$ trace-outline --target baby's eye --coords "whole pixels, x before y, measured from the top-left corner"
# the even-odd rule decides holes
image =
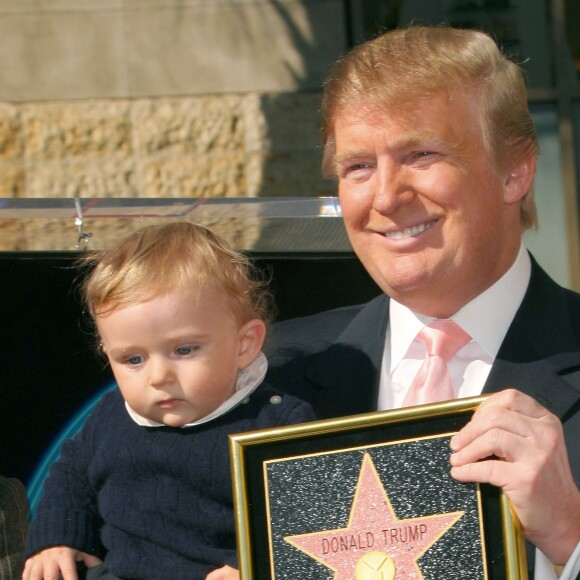
[[[137,366],[142,363],[144,359],[141,355],[133,355],[128,357],[127,357],[124,362],[128,365],[133,366]]]
[[[175,351],[177,355],[182,356],[186,356],[191,354],[200,348],[196,346],[187,345],[189,346],[185,346],[177,347]]]

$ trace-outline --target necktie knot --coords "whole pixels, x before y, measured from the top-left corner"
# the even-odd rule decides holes
[[[404,406],[436,402],[455,398],[454,390],[446,363],[452,358],[457,351],[470,341],[470,337],[464,330],[451,320],[442,319],[434,321],[423,329],[417,336],[417,340],[424,344],[427,352],[427,356],[411,385],[404,402]]]
[[[470,336],[459,326],[451,320],[443,319],[436,320],[425,327],[416,338],[425,345],[427,352],[427,356],[437,356],[441,358],[446,362],[460,349],[470,341]]]

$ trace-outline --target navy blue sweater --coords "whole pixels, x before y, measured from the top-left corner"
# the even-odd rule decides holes
[[[309,405],[287,395],[271,399],[276,392],[262,384],[248,400],[221,417],[202,425],[186,428],[155,427],[150,428],[139,426],[129,417],[120,394],[117,390],[105,395],[79,434],[63,445],[60,459],[53,466],[27,540],[26,557],[50,546],[64,545],[104,558],[110,572],[123,578],[160,580],[203,579],[210,571],[227,564],[237,566],[228,434],[313,420],[314,416]]]

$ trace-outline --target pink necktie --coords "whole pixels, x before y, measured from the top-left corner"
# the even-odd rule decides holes
[[[427,357],[420,368],[409,389],[403,405],[407,406],[423,404],[453,399],[455,395],[447,367],[447,363],[457,351],[470,341],[470,337],[464,330],[451,320],[436,320],[427,326],[418,334],[417,339],[425,345],[427,353]]]

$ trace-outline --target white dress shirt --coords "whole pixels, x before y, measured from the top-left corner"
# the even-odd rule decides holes
[[[510,325],[524,297],[531,276],[531,260],[522,243],[514,264],[496,283],[450,317],[473,338],[447,362],[451,379],[457,399],[481,394],[493,363]],[[378,406],[379,410],[401,408],[412,381],[426,356],[425,347],[416,338],[420,331],[434,319],[412,311],[391,298],[387,332],[381,372]],[[559,577],[554,567],[540,551],[536,550],[535,580],[575,580],[580,568],[580,543]]]

